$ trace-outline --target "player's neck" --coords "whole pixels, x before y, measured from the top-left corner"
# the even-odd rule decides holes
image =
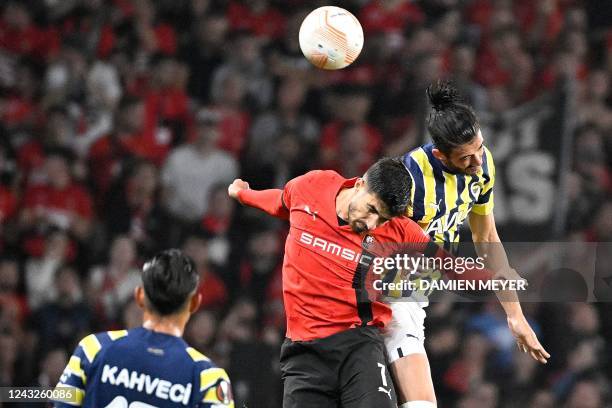
[[[143,317],[143,327],[154,332],[166,334],[178,337],[182,337],[187,320],[181,316],[175,316],[161,317],[145,311]]]
[[[336,197],[335,205],[337,216],[343,220],[348,221],[348,214],[349,204],[353,194],[353,187],[349,188],[344,188],[340,191]]]

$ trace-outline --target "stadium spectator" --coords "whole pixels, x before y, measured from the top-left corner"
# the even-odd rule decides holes
[[[41,306],[32,316],[32,329],[37,336],[38,344],[38,352],[42,355],[55,348],[60,347],[69,352],[74,346],[79,337],[83,335],[91,329],[92,317],[90,309],[85,302],[83,289],[77,271],[71,266],[66,265],[59,268],[56,273],[53,282],[54,289],[57,294],[56,299]],[[79,335],[74,337],[75,332]]]
[[[361,91],[350,91],[340,97],[335,106],[336,119],[326,124],[322,130],[320,143],[322,147],[320,160],[323,167],[335,169],[348,177],[364,174],[368,167],[373,164],[382,147],[383,138],[378,128],[367,121],[372,101],[369,95]],[[351,165],[356,167],[349,169],[343,169],[343,165]],[[353,157],[355,160],[347,161],[343,160],[344,157]]]
[[[183,54],[186,61],[189,67],[190,73],[188,88],[190,96],[194,98],[201,104],[206,104],[210,101],[211,85],[213,74],[224,61],[223,54],[223,49],[225,42],[228,29],[228,23],[224,16],[219,14],[210,14],[202,16],[196,23],[192,30],[193,40],[186,44]]]
[[[68,233],[71,238],[73,251],[77,251],[77,244],[83,244],[91,232],[93,217],[92,201],[88,191],[74,181],[70,171],[70,160],[65,152],[57,150],[47,154],[44,165],[47,178],[44,184],[36,184],[31,182],[25,192],[20,217],[20,229],[26,236],[23,242],[24,249],[30,256],[37,257],[42,256],[44,249],[44,233],[50,229],[56,228]]]
[[[190,235],[183,245],[183,252],[193,260],[200,277],[200,281],[198,291],[202,296],[201,308],[211,310],[220,310],[226,305],[228,296],[227,290],[223,281],[216,273],[209,263],[208,255],[209,245],[204,237],[196,235]]]
[[[144,160],[134,160],[125,163],[124,170],[115,180],[114,184],[107,196],[105,207],[107,214],[105,218],[106,230],[110,237],[114,237],[120,234],[128,236],[137,245],[139,254],[144,257],[149,256],[165,245],[167,241],[164,231],[168,227],[169,219],[159,200],[160,184],[158,168],[151,162]]]
[[[89,277],[86,285],[87,301],[92,307],[97,322],[104,327],[110,327],[115,322],[119,321],[121,309],[133,296],[133,292],[140,282],[140,275],[137,265],[137,255],[135,242],[127,236],[118,236],[113,242],[110,249],[107,264],[94,267],[89,273]]]
[[[51,230],[45,238],[44,251],[42,256],[38,258],[30,258],[27,262],[25,268],[25,275],[28,300],[29,307],[33,310],[37,309],[43,304],[55,300],[57,295],[53,283],[57,270],[63,265],[67,263],[71,257],[70,244],[68,236],[64,232],[57,230]]]
[[[307,85],[303,82],[294,78],[288,77],[282,81],[278,88],[276,109],[259,115],[253,122],[250,135],[247,156],[247,160],[252,163],[257,160],[257,166],[264,166],[274,163],[276,159],[276,153],[268,147],[284,133],[290,132],[296,135],[299,142],[308,148],[302,153],[307,156],[312,156],[319,137],[319,125],[316,120],[307,114],[303,110],[308,90]]]
[[[166,208],[177,219],[190,222],[199,221],[207,210],[209,191],[213,185],[233,179],[238,173],[238,164],[233,157],[215,146],[219,137],[219,122],[216,113],[208,110],[201,110],[197,116],[197,123],[196,138],[192,144],[182,146],[174,150],[167,160],[162,171],[162,181]],[[202,173],[210,176],[201,177]]]

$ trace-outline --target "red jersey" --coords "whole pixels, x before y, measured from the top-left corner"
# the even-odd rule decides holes
[[[283,190],[266,190],[262,191],[244,190],[239,193],[239,199],[245,204],[257,207],[273,215],[290,219],[290,230],[286,240],[283,267],[283,296],[287,319],[287,337],[294,341],[305,341],[322,338],[359,326],[372,325],[382,327],[388,323],[391,317],[391,310],[387,304],[369,300],[363,284],[369,266],[368,262],[360,262],[364,250],[362,244],[366,238],[378,242],[430,242],[417,224],[404,217],[396,217],[366,234],[357,234],[347,225],[340,225],[336,211],[336,197],[341,189],[353,187],[357,179],[345,179],[336,172],[316,170],[289,181]]]

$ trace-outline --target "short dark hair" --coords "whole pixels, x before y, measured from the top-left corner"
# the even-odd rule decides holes
[[[142,278],[144,290],[149,306],[160,315],[170,315],[179,311],[185,304],[191,294],[196,290],[199,280],[199,276],[194,263],[192,259],[177,249],[169,249],[161,252],[157,254],[144,265],[142,272]]]
[[[464,103],[451,83],[447,81],[439,81],[431,84],[427,89],[427,95],[431,104],[433,109],[427,119],[427,128],[432,138],[435,147],[445,154],[450,154],[453,149],[464,144],[471,142],[478,132],[480,125],[473,109],[468,105]]]
[[[403,215],[410,204],[410,192],[412,185],[412,181],[409,173],[400,158],[383,158],[379,160],[368,169],[365,175],[369,191],[377,196],[383,202],[391,216],[396,216]]]

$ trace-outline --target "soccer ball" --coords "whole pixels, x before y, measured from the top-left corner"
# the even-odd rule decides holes
[[[314,10],[302,22],[299,33],[299,43],[303,54],[312,64],[318,68],[329,70],[341,69],[351,64],[359,55],[363,47],[364,37],[361,25],[355,16],[343,8],[332,6],[324,6]]]

